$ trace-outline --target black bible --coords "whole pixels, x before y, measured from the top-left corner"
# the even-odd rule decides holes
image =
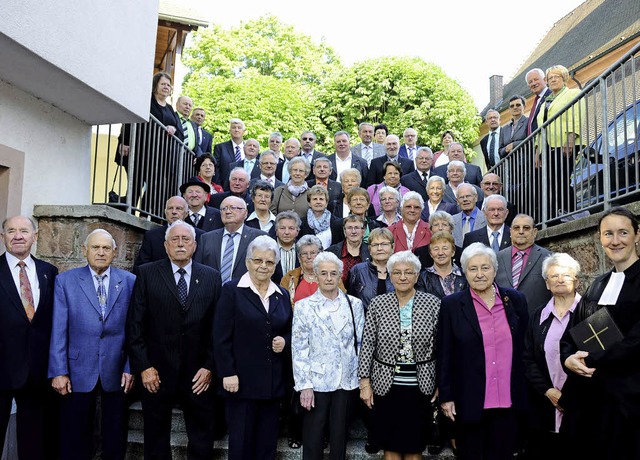
[[[598,352],[608,349],[614,344],[622,340],[623,336],[615,322],[611,316],[607,308],[605,306],[572,328],[570,333],[579,350],[586,351],[591,353]]]

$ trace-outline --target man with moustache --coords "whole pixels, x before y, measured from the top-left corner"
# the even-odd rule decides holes
[[[150,459],[171,459],[170,439],[171,418],[174,405],[179,404],[184,414],[188,441],[186,454],[190,460],[210,460],[213,456],[213,401],[210,386],[214,369],[212,340],[213,313],[220,293],[220,272],[191,260],[196,247],[194,228],[182,221],[176,221],[168,227],[164,244],[169,258],[139,266],[127,320],[127,342],[133,374],[139,375],[143,387],[142,404],[144,423],[144,457]]]
[[[306,131],[301,134],[301,144],[298,146],[301,148],[300,153],[303,156],[308,160],[311,165],[313,165],[315,160],[320,157],[325,157],[326,155],[319,151],[315,150],[315,147],[317,139],[315,134],[311,131]]]
[[[0,453],[3,449],[13,398],[17,405],[17,443],[19,459],[44,460],[56,458],[57,416],[53,408],[53,393],[47,377],[47,372],[52,320],[54,283],[58,270],[52,265],[33,257],[30,253],[38,235],[35,222],[24,215],[6,218],[2,225],[2,240],[7,251],[0,256],[0,334]]]

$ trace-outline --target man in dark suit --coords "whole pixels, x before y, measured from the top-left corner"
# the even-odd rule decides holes
[[[36,225],[29,217],[16,216],[4,220],[2,227],[2,239],[7,251],[0,256],[0,334],[0,453],[3,449],[13,398],[17,405],[18,456],[22,459],[42,460],[55,458],[58,420],[53,410],[53,392],[47,378],[47,372],[52,321],[54,281],[58,271],[54,266],[30,255],[31,249],[37,238]]]
[[[466,159],[464,151],[464,147],[459,143],[455,142],[450,144],[448,153],[449,161],[460,161],[464,163],[465,169],[465,173],[463,181],[479,187],[482,180],[482,171],[479,166],[466,162]],[[433,174],[444,178],[448,183],[448,177],[447,173],[448,169],[448,165],[446,164],[433,169]]]
[[[250,175],[242,168],[238,167],[230,172],[229,186],[230,190],[228,192],[218,193],[211,195],[209,205],[217,209],[221,209],[221,204],[227,197],[234,196],[240,198],[246,203],[249,214],[254,211],[254,205],[249,191],[250,179]]]
[[[512,118],[510,122],[502,127],[500,131],[500,143],[499,152],[500,158],[504,158],[527,137],[528,118],[524,114],[525,100],[523,96],[515,95],[510,98],[509,105]]]
[[[403,135],[404,144],[400,146],[398,156],[401,158],[405,158],[414,161],[418,148],[417,144],[418,134],[416,130],[412,128],[408,128],[404,130]]]
[[[178,402],[185,418],[188,441],[188,459],[207,460],[213,458],[213,406],[210,385],[214,368],[212,339],[213,315],[221,290],[220,272],[191,260],[196,247],[194,227],[177,220],[169,227],[165,245],[169,258],[139,266],[127,320],[127,343],[130,355],[131,368],[135,375],[140,375],[143,387],[142,404],[144,423],[144,458],[171,459],[170,432],[172,408]]]
[[[234,162],[242,160],[244,157],[243,149],[244,145],[243,138],[245,131],[245,124],[241,119],[237,118],[230,119],[230,134],[232,139],[214,146],[213,156],[216,164],[216,174],[213,182],[219,184],[223,183],[228,176],[231,170],[229,166]]]
[[[313,165],[313,178],[306,181],[310,188],[315,185],[320,185],[327,189],[329,197],[329,203],[338,199],[342,191],[341,185],[339,182],[329,179],[332,171],[332,164],[329,158],[325,157],[319,157]]]
[[[319,151],[315,150],[316,140],[316,135],[311,131],[306,131],[301,134],[301,143],[299,143],[299,149],[300,155],[304,156],[309,162],[312,166],[317,158],[322,157],[326,157],[326,155]],[[310,180],[310,177],[306,178]]]
[[[213,138],[211,133],[210,133],[202,127],[206,117],[206,111],[202,108],[198,107],[193,109],[191,116],[191,120],[196,124],[196,136],[199,148],[202,154],[207,153],[212,153],[212,147],[213,149],[212,140]]]
[[[358,132],[361,142],[360,144],[356,144],[350,149],[353,155],[361,157],[367,161],[367,165],[370,166],[372,159],[385,155],[386,153],[383,145],[373,142],[374,132],[374,125],[367,122],[360,123]]]
[[[413,159],[403,158],[398,155],[400,146],[398,136],[390,135],[386,137],[385,143],[386,155],[372,160],[371,165],[369,169],[365,187],[383,182],[385,173],[384,164],[388,161],[393,161],[400,164],[402,171],[402,175],[408,174],[415,170]]]
[[[254,185],[258,180],[267,181],[274,189],[284,184],[275,176],[275,174],[279,164],[278,155],[273,150],[264,150],[259,157],[258,164],[260,172],[259,176],[251,179],[249,187],[250,191]]]
[[[432,176],[433,152],[429,147],[420,147],[417,152],[415,159],[416,170],[401,177],[401,184],[411,190],[420,194],[425,202],[429,200],[426,191],[427,180]]]
[[[499,286],[517,289],[525,295],[529,309],[529,314],[532,315],[538,307],[545,305],[550,299],[552,295],[547,288],[546,283],[542,275],[542,264],[545,258],[552,254],[548,250],[535,244],[537,232],[533,218],[525,214],[518,214],[514,219],[511,227],[510,227],[512,246],[502,250],[497,254],[498,264],[498,271],[496,277],[496,281]],[[513,271],[514,265],[519,266],[521,270]]]
[[[205,202],[210,189],[209,185],[196,179],[192,178],[187,182],[183,183],[180,187],[180,191],[187,202],[189,207],[188,212],[188,216],[185,221],[195,227],[207,232],[222,227],[222,221],[220,217],[220,211],[212,207],[205,206]]]
[[[508,213],[506,199],[500,195],[491,195],[485,199],[483,212],[486,218],[487,224],[486,226],[467,233],[464,237],[463,244],[463,250],[473,243],[480,242],[490,247],[497,253],[501,250],[511,245],[510,229],[504,223]]]
[[[145,263],[165,259],[167,255],[164,245],[166,231],[168,226],[178,220],[188,221],[188,205],[185,199],[180,196],[175,196],[168,199],[165,205],[165,216],[167,223],[160,227],[154,228],[145,232],[139,252],[134,264],[134,268]],[[202,229],[196,227],[196,243],[199,243],[200,236],[205,233]],[[221,219],[220,226],[222,226]]]
[[[267,233],[247,226],[244,222],[248,215],[246,203],[240,198],[230,195],[221,202],[221,212],[224,228],[218,229],[201,236],[200,247],[195,257],[196,261],[212,267],[221,272],[223,284],[231,279],[239,279],[247,270],[245,262],[248,244],[256,237]],[[229,247],[233,248],[232,253],[226,251]],[[229,255],[228,263],[224,258]]]
[[[289,161],[294,158],[300,155],[300,142],[295,138],[290,138],[285,142],[284,147],[284,160],[279,162],[276,168],[275,176],[280,181],[285,184],[289,181],[290,175],[289,177],[288,165]]]
[[[332,164],[332,171],[329,177],[332,180],[340,181],[340,175],[345,169],[356,168],[360,173],[363,181],[365,181],[368,173],[368,168],[366,160],[351,153],[350,146],[350,135],[345,131],[339,131],[335,133],[334,138],[335,154],[328,156]]]
[[[489,128],[489,133],[481,139],[480,146],[485,160],[486,168],[490,169],[494,167],[500,159],[499,151],[500,139],[500,114],[497,110],[491,109],[486,113],[485,122]]]
[[[61,458],[72,460],[87,460],[92,458],[93,429],[97,400],[101,399],[101,418],[100,431],[102,443],[101,458],[105,460],[120,460],[124,458],[126,443],[126,407],[125,396],[134,385],[125,348],[125,327],[135,276],[128,272],[111,266],[116,253],[116,242],[106,230],[96,229],[88,235],[81,249],[89,265],[67,271],[58,276],[55,283],[53,323],[49,358],[48,375],[52,380],[51,385],[61,396],[61,417],[63,428],[61,432]]]
[[[180,120],[184,137],[184,141],[188,148],[197,156],[199,156],[203,153],[200,149],[197,136],[198,132],[198,127],[195,122],[191,121],[190,117],[193,104],[192,99],[187,96],[180,96],[176,101],[176,111]]]
[[[539,68],[534,68],[527,72],[525,77],[527,84],[535,96],[533,103],[528,116],[528,122],[527,135],[529,135],[538,128],[537,123],[537,117],[546,99],[552,92],[547,86],[546,77],[544,71]]]
[[[237,167],[243,168],[250,176],[251,179],[257,179],[260,175],[260,171],[258,157],[257,159],[260,149],[260,145],[256,139],[251,138],[244,142],[244,159],[233,163],[229,166],[229,171],[233,171]],[[226,177],[223,187],[225,191],[230,191],[230,179]]]

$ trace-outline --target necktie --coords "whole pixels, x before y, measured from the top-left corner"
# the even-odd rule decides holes
[[[371,146],[367,146],[363,144],[363,148],[362,153],[363,158],[367,161],[368,165],[370,165],[372,158]]]
[[[288,161],[288,160],[284,162],[282,170],[282,181],[285,185],[287,184],[289,180]]]
[[[95,279],[96,279],[98,284],[97,293],[98,300],[101,311],[102,318],[104,319],[106,311],[107,296],[104,284],[104,280],[106,277],[106,275],[94,275]]]
[[[244,163],[245,169],[245,171],[250,174],[252,173],[254,166],[255,160],[246,160],[246,158]]]
[[[523,264],[524,252],[518,250],[514,256],[512,267],[512,284],[514,288],[517,288],[518,286]]]
[[[470,232],[470,216],[464,216],[463,231],[463,235],[465,235]]]
[[[227,233],[228,239],[222,259],[221,268],[221,274],[222,284],[230,281],[232,272],[232,267],[234,248],[234,238],[237,233]]]
[[[237,146],[235,148],[235,161],[238,162],[241,160],[241,153],[240,148],[241,147]]]
[[[29,321],[33,321],[32,320],[35,314],[34,302],[33,297],[31,286],[25,268],[27,264],[23,261],[19,261],[18,264],[20,268],[19,278],[20,286],[20,295],[22,303]]]
[[[492,240],[491,247],[496,253],[499,252],[500,248],[499,247],[499,239],[498,241],[499,236],[499,232],[494,232],[496,231],[492,232]]]
[[[425,172],[421,173],[423,182],[425,185],[428,179],[427,173],[423,173]]]
[[[177,284],[178,296],[183,309],[186,305],[186,301],[188,296],[188,290],[186,281],[184,277],[186,271],[183,267],[178,270],[180,277]]]
[[[200,127],[198,127],[198,144],[201,144],[202,142],[202,128]]]
[[[199,213],[195,213],[191,215],[191,218],[195,227],[197,227],[201,216],[200,215]]]
[[[189,146],[189,142],[190,140],[189,135],[188,124],[190,123],[188,119],[184,118],[182,118],[182,124],[184,136],[184,141],[185,145]]]
[[[490,133],[490,137],[488,153],[490,164],[493,159],[494,163],[489,165],[491,166],[491,167],[495,165],[495,135],[495,131]]]
[[[416,149],[412,147],[408,149],[408,157],[409,159],[414,160],[415,151]]]
[[[529,135],[531,134],[532,130],[533,123],[536,115],[536,111],[540,97],[537,94],[535,98],[530,112],[529,115],[527,133]]]

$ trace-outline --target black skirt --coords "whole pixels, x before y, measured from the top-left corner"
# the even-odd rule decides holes
[[[374,395],[374,404],[372,410],[372,433],[375,444],[380,446],[383,450],[407,454],[424,452],[427,444],[427,437],[430,421],[430,397],[421,393],[418,386],[409,386],[393,384],[388,393],[384,396]]]

